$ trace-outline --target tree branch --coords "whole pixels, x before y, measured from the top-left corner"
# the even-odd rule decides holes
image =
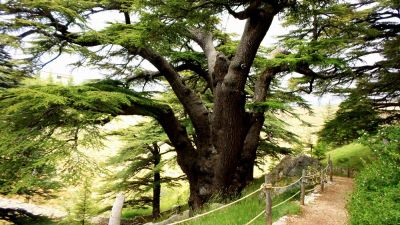
[[[131,45],[129,46],[121,46],[128,50],[128,54],[135,55],[139,55],[153,64],[167,80],[178,98],[184,107],[192,121],[199,138],[206,140],[210,139],[210,126],[207,108],[203,104],[201,99],[192,90],[185,86],[181,78],[175,68],[160,55],[152,50],[151,48],[140,48]],[[40,9],[33,12],[41,17],[47,18],[51,21],[51,25],[58,31],[50,35],[57,37],[62,41],[87,47],[102,45],[102,40],[95,37],[80,38],[83,34],[69,32],[66,26],[62,24],[49,12]],[[200,142],[196,144],[204,143],[205,142]],[[198,72],[201,74],[206,75],[205,74]]]
[[[250,4],[245,10],[238,12],[236,12],[233,10],[227,5],[225,5],[225,7],[231,15],[240,20],[243,20],[248,18],[254,13],[258,10],[258,8],[261,4],[261,0],[252,0]]]
[[[247,19],[245,27],[240,42],[238,46],[234,57],[229,65],[228,74],[224,79],[224,82],[229,83],[234,83],[238,85],[240,90],[243,88],[247,79],[249,71],[259,47],[269,28],[272,22],[273,18],[275,14],[269,9],[267,8],[262,10],[260,9],[255,13],[254,13]]]
[[[146,59],[153,64],[166,79],[170,85],[179,100],[188,114],[192,122],[198,136],[202,140],[209,140],[211,135],[210,130],[209,112],[205,106],[204,106],[200,97],[185,85],[182,80],[178,73],[173,66],[169,63],[161,56],[149,48],[132,49],[136,52],[141,56]],[[200,145],[207,141],[202,141],[195,143],[199,149],[202,149]]]
[[[312,70],[307,63],[299,63],[296,67],[294,71],[304,75],[312,78],[316,78],[325,80],[333,78],[337,76],[336,74],[325,74],[318,73]]]
[[[210,78],[206,79],[211,81],[212,74],[213,74],[216,62],[216,58],[218,53],[215,48],[213,44],[213,37],[211,33],[209,32],[203,31],[199,29],[191,28],[193,29],[189,29],[190,37],[193,40],[202,48],[206,56],[208,65],[208,71],[209,77]]]
[[[187,61],[175,67],[175,71],[178,72],[184,71],[188,70],[194,72],[201,77],[210,85],[211,85],[211,81],[208,76],[207,71],[204,70],[200,65]],[[129,77],[126,78],[126,82],[131,82],[137,80],[144,80],[146,81],[155,79],[155,78],[163,76],[163,74],[159,71],[152,71],[146,70]]]
[[[129,107],[128,105],[122,108],[122,112],[117,115],[137,115],[150,116],[156,119],[160,124],[163,128],[176,151],[179,156],[189,159],[192,158],[196,158],[196,152],[191,143],[191,141],[187,133],[185,128],[181,124],[175,116],[173,111],[169,105],[158,103],[154,101],[150,103],[144,101],[142,102],[133,102]],[[192,166],[191,163],[195,161],[187,160],[186,161],[178,162],[183,168],[184,172],[188,172]]]

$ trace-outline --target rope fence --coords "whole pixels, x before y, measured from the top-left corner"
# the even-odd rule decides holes
[[[245,224],[246,225],[248,225],[255,221],[262,215],[265,213],[265,210],[262,211],[256,216],[255,217]]]
[[[197,215],[186,219],[169,224],[169,225],[173,225],[183,223],[188,221],[191,220],[202,217],[209,214],[213,213],[213,212],[221,210],[230,206],[247,198],[258,192],[263,189],[263,186],[260,187],[260,188],[252,192],[241,198],[227,204],[214,209],[207,212],[201,214],[197,214]]]
[[[287,202],[293,198],[302,191],[299,191],[297,192],[293,195],[285,200],[276,205],[271,207],[272,209],[277,207]]]
[[[280,206],[286,203],[292,199],[300,193],[300,204],[304,205],[305,192],[306,193],[313,191],[318,187],[316,186],[305,191],[305,187],[307,183],[307,178],[315,178],[320,177],[320,182],[321,192],[324,192],[325,175],[330,175],[330,181],[333,181],[332,177],[333,169],[332,161],[329,156],[327,165],[325,168],[320,170],[320,171],[310,175],[306,175],[306,171],[304,169],[302,172],[302,176],[295,181],[287,185],[283,186],[273,186],[269,183],[267,178],[265,183],[262,184],[260,188],[246,195],[245,196],[227,204],[201,214],[198,214],[192,217],[179,221],[168,224],[173,225],[179,224],[193,220],[223,209],[228,207],[241,201],[255,194],[262,190],[264,190],[266,197],[266,209],[262,211],[244,225],[249,225],[255,221],[264,214],[266,215],[266,219],[267,225],[272,225],[272,209]],[[285,189],[298,183],[300,183],[300,190],[288,198],[277,204],[272,207],[271,193],[273,188],[274,190],[281,189]],[[315,182],[311,185],[317,184],[319,182]]]
[[[296,184],[302,180],[302,177],[299,178],[299,179],[294,182],[290,184],[285,186],[275,187],[270,187],[273,189],[284,189],[294,185],[295,184]]]
[[[317,186],[314,186],[316,187],[306,190],[305,189],[305,193],[311,192],[315,190],[316,190]]]

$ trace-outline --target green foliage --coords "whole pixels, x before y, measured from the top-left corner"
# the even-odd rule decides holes
[[[172,149],[160,151],[160,146],[164,144],[168,140],[166,135],[160,126],[156,121],[152,120],[138,124],[134,127],[115,132],[114,135],[119,135],[126,145],[119,151],[117,155],[110,158],[107,163],[107,167],[110,171],[107,178],[107,182],[102,192],[106,196],[112,196],[119,192],[124,192],[126,197],[125,203],[125,207],[138,208],[144,208],[152,206],[153,197],[151,191],[155,185],[154,176],[155,173],[161,173],[160,184],[165,187],[174,187],[179,186],[184,177],[183,176],[173,177],[164,175],[165,168],[170,168],[174,166],[175,155]]]
[[[137,68],[129,63],[137,58],[131,49],[150,46],[160,54],[173,59],[182,51],[192,49],[183,47],[188,41],[187,35],[188,28],[199,24],[207,30],[214,28],[219,21],[218,14],[224,9],[222,4],[212,2],[205,4],[198,2],[191,2],[180,0],[170,0],[161,3],[156,1],[136,1],[132,0],[114,1],[77,0],[72,2],[63,0],[51,1],[38,0],[30,1],[16,1],[12,0],[0,4],[0,9],[3,13],[11,16],[1,23],[1,33],[17,33],[22,35],[8,35],[15,40],[9,45],[16,49],[23,49],[29,60],[40,66],[47,63],[40,61],[44,51],[55,57],[61,52],[74,53],[80,53],[87,63],[112,71],[116,74],[130,74]],[[102,29],[93,28],[89,22],[91,16],[106,11],[123,12],[129,19],[126,23],[116,22],[108,23]],[[107,53],[101,52],[94,52],[85,46],[92,46],[94,45],[103,45],[109,47]],[[34,40],[30,42],[30,46],[12,46],[26,40],[28,36],[34,36]],[[110,45],[122,46],[124,50],[110,47]],[[120,64],[116,64],[110,57],[118,61],[124,61]],[[71,26],[79,35],[70,32]],[[75,65],[83,65],[81,59]],[[23,11],[27,13],[18,13]]]
[[[361,141],[364,145],[370,146],[373,151],[374,156],[378,158],[365,168],[356,178],[356,188],[353,194],[349,205],[350,219],[350,223],[353,225],[363,224],[361,225],[391,225],[400,224],[400,198],[398,194],[400,191],[400,151],[400,130],[399,126],[393,126],[389,127],[384,127],[375,135],[365,135]]]
[[[329,148],[328,144],[322,141],[321,141],[319,142],[318,142],[314,149],[312,153],[314,157],[315,156],[318,160],[321,160],[325,158],[326,157],[326,153],[329,149]]]
[[[1,194],[49,194],[46,192],[59,188],[61,183],[54,178],[61,177],[71,181],[81,178],[79,171],[91,169],[93,164],[80,149],[90,147],[101,146],[103,136],[100,132],[98,125],[108,121],[110,117],[114,116],[121,111],[121,107],[129,105],[140,98],[114,85],[110,82],[105,81],[101,83],[69,87],[54,85],[44,85],[24,86],[8,89],[0,93],[0,169],[4,172],[0,174]]]
[[[374,153],[376,155],[381,159],[387,162],[400,163],[399,141],[400,135],[400,128],[398,124],[391,126],[385,126],[378,131],[376,135],[366,135],[360,140],[362,144],[367,145]]]
[[[257,103],[249,103],[246,105],[254,111],[261,110],[267,110],[264,114],[265,120],[262,129],[263,134],[260,135],[260,142],[257,151],[257,155],[256,164],[260,164],[265,156],[272,156],[277,158],[281,155],[286,155],[294,152],[293,146],[301,145],[301,142],[296,134],[288,130],[289,124],[279,116],[294,118],[303,124],[303,125],[310,126],[306,121],[302,120],[300,116],[295,112],[295,107],[304,109],[310,113],[312,113],[309,105],[302,97],[292,93],[279,90],[271,90],[271,93],[268,97],[268,101]],[[285,143],[293,147],[282,147],[282,143]]]
[[[296,28],[282,38],[283,45],[289,50],[290,54],[282,55],[280,60],[284,60],[289,65],[299,65],[304,64],[309,65],[322,76],[304,76],[290,80],[293,89],[303,88],[308,84],[313,85],[315,91],[322,93],[329,91],[341,94],[347,94],[356,93],[366,99],[370,99],[371,108],[384,115],[386,124],[399,119],[398,110],[389,108],[398,104],[399,86],[397,85],[400,70],[397,44],[399,43],[399,21],[397,15],[389,13],[398,10],[399,2],[395,0],[361,1],[335,1],[327,0],[321,1],[307,0],[305,1],[298,1],[296,5],[286,12],[286,25],[296,26]],[[350,83],[355,85],[349,87]]]
[[[22,64],[26,64],[25,60],[20,60],[12,59],[10,55],[5,49],[5,45],[7,45],[6,41],[7,41],[8,37],[5,37],[5,35],[0,34],[0,89],[13,87],[17,85],[21,79],[27,77],[28,72],[29,72],[27,67],[26,66],[22,66]]]
[[[363,132],[373,133],[377,129],[378,125],[381,121],[378,115],[378,112],[373,108],[371,100],[356,96],[353,95],[339,105],[339,109],[336,113],[334,118],[330,120],[325,122],[323,129],[318,133],[319,137],[319,142],[324,142],[334,147],[335,147],[351,143],[356,139],[361,136]]]
[[[92,194],[92,183],[90,178],[85,178],[85,180],[81,183],[78,192],[76,197],[75,195],[74,205],[70,210],[69,208],[69,213],[68,217],[63,219],[59,224],[62,225],[91,225],[90,219],[96,214],[97,210]]]
[[[261,135],[260,140],[259,146],[257,150],[257,156],[256,163],[260,164],[265,156],[272,156],[277,158],[281,155],[286,155],[291,153],[293,149],[286,147],[282,147],[281,144],[284,143],[293,144],[297,143],[299,144],[300,142],[297,135],[289,131],[285,128],[289,125],[284,121],[276,116],[273,112],[267,112],[265,115],[266,118],[262,130],[265,134],[265,136]]]

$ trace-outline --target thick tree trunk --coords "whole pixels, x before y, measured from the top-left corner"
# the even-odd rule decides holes
[[[264,110],[247,112],[245,107],[246,99],[244,88],[255,54],[273,19],[273,14],[268,14],[263,11],[258,11],[251,15],[247,21],[244,33],[234,58],[230,61],[207,48],[205,53],[210,52],[210,57],[215,57],[212,77],[213,81],[214,107],[210,119],[211,141],[197,136],[196,148],[198,154],[191,169],[184,172],[188,175],[190,186],[190,196],[189,203],[192,209],[200,208],[211,196],[216,195],[227,197],[238,194],[253,178],[253,170],[260,133],[264,120]],[[254,102],[264,102],[273,76],[278,71],[272,70],[265,70],[258,80],[255,89]],[[207,46],[203,41],[199,39],[200,45]],[[188,161],[182,157],[181,161]]]
[[[189,179],[190,192],[189,203],[190,209],[190,214],[193,215],[193,211],[201,208],[212,196],[216,196],[224,198],[229,198],[233,196],[237,196],[253,177],[254,160],[247,161],[244,167],[238,165],[233,170],[232,168],[226,169],[221,166],[221,161],[217,160],[209,160],[207,165],[212,168],[197,167],[193,167],[190,174],[186,173]],[[244,174],[246,175],[245,179],[234,179],[240,174]],[[226,176],[214,177],[217,174],[226,174]],[[225,171],[233,171],[231,175]],[[239,162],[240,154],[237,156]],[[240,172],[236,170],[240,168]],[[223,171],[216,171],[221,170]]]
[[[245,112],[245,98],[244,87],[257,50],[269,27],[272,22],[273,14],[268,14],[264,11],[256,11],[248,19],[239,45],[236,53],[230,64],[221,84],[216,87],[215,94],[213,132],[214,140],[213,142],[219,154],[219,161],[216,167],[215,176],[217,188],[229,194],[235,194],[242,190],[242,189],[251,178],[258,144],[260,131],[263,123],[263,112],[249,113]],[[260,79],[264,87],[269,86],[266,83],[267,77],[263,79]],[[261,97],[255,96],[255,101],[260,100],[265,100],[265,95]]]

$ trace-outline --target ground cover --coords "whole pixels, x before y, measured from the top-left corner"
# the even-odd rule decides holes
[[[333,164],[335,168],[346,168],[344,169],[350,168],[357,171],[364,167],[364,164],[370,162],[372,159],[372,151],[366,146],[356,143],[352,143],[335,149],[327,152],[326,155],[331,157]],[[326,165],[327,160],[326,158],[321,162]]]

